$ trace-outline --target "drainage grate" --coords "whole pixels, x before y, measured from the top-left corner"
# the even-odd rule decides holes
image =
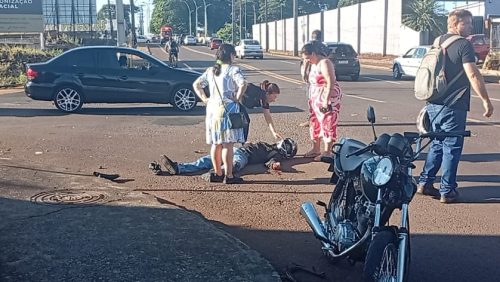
[[[32,196],[30,200],[32,203],[48,205],[77,205],[94,204],[102,202],[106,200],[107,196],[101,193],[90,191],[59,190],[55,191],[42,192]]]

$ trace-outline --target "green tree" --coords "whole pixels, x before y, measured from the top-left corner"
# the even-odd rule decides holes
[[[337,5],[339,8],[342,7],[350,6],[355,4],[362,3],[370,1],[374,1],[372,0],[339,0]]]
[[[436,0],[414,0],[406,5],[405,10],[409,10],[409,13],[403,14],[402,23],[412,29],[419,32],[424,31],[443,33],[444,31],[443,21],[446,17],[443,10],[438,4]]]
[[[226,23],[225,25],[216,32],[218,38],[224,39],[222,40],[225,42],[231,42],[232,34],[232,24],[230,23]],[[235,41],[238,41],[239,37],[239,26],[237,25],[235,25]]]

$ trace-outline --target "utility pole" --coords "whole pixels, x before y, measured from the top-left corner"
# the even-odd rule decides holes
[[[122,46],[126,45],[125,28],[124,15],[123,0],[116,0],[116,9],[117,29],[117,46]]]
[[[268,27],[269,29],[268,20],[268,2],[269,1],[265,0],[265,36],[266,44],[265,49],[267,53],[269,50],[269,32]],[[298,0],[294,0],[296,1]]]
[[[293,0],[293,23],[294,37],[293,50],[293,54],[294,56],[298,56],[298,4],[298,0]]]
[[[239,3],[240,4],[239,11],[239,37],[241,41],[243,38],[243,32],[242,15],[243,15],[242,8],[242,0],[240,0]]]
[[[112,14],[110,0],[106,1],[108,2],[108,15],[109,19],[110,29],[111,40],[115,39],[114,38],[114,34],[113,36],[114,32],[113,27]],[[115,5],[115,9],[116,11],[116,7]]]
[[[232,43],[234,46],[235,42],[235,15],[234,17],[235,13],[234,2],[236,0],[231,0],[232,14],[231,13],[232,17]]]
[[[132,47],[135,48],[136,48],[137,44],[136,34],[135,21],[135,9],[134,0],[130,0],[130,4],[131,22],[131,35]]]
[[[92,1],[90,0],[88,1],[89,9],[89,29],[91,38],[95,37],[93,35],[93,19],[92,14],[93,16],[92,9]]]
[[[192,12],[188,3],[185,0],[181,0],[186,4],[188,10],[189,24],[189,35],[192,35],[192,25],[191,16]]]

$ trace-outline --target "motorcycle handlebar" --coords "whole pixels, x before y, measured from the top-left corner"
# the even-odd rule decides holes
[[[461,131],[441,132],[431,132],[422,134],[415,132],[404,132],[404,137],[408,139],[415,139],[413,140],[420,138],[428,138],[432,139],[436,138],[455,137],[470,137],[472,133],[468,130],[466,131]]]
[[[364,153],[370,150],[372,146],[372,144],[367,145],[366,147],[359,149],[354,152],[350,154],[347,154],[346,157],[347,158],[351,157],[350,156],[363,154]]]

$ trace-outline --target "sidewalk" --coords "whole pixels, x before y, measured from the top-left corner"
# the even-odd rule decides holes
[[[268,262],[245,244],[215,226],[200,215],[172,205],[168,201],[144,193],[127,190],[123,185],[89,175],[65,172],[59,168],[31,168],[25,164],[17,164],[0,160],[0,281],[280,281],[279,276]]]

